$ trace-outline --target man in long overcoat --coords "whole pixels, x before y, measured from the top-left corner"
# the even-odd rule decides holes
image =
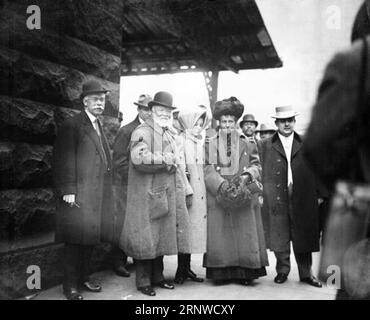
[[[264,213],[264,225],[267,245],[275,254],[277,261],[276,267],[277,275],[275,279],[276,284],[285,282],[290,271],[290,242],[292,241],[294,253],[298,266],[300,280],[316,287],[320,287],[321,283],[314,278],[311,271],[312,259],[312,252],[319,251],[318,188],[314,176],[306,164],[302,154],[302,138],[294,130],[296,112],[290,107],[276,107],[275,121],[278,131],[271,137],[261,141],[260,148],[262,167],[264,194],[264,203],[267,209]]]
[[[268,260],[265,243],[259,202],[257,193],[253,195],[253,199],[246,204],[238,208],[225,207],[223,201],[219,196],[224,186],[229,186],[235,178],[241,177],[259,180],[261,167],[256,145],[242,138],[236,128],[237,121],[242,115],[244,107],[235,97],[216,102],[213,118],[220,121],[220,128],[215,136],[208,139],[206,145],[206,155],[204,173],[207,195],[207,248],[203,264],[206,269],[206,277],[220,284],[229,281],[234,281],[243,285],[249,285],[253,280],[266,275],[265,268],[268,264]]]
[[[93,247],[101,241],[102,222],[104,222],[103,212],[108,212],[107,205],[111,202],[106,196],[110,195],[111,177],[111,159],[108,144],[98,117],[104,111],[105,103],[105,98],[107,91],[96,81],[92,80],[84,83],[81,98],[85,107],[82,112],[69,119],[60,127],[55,144],[53,158],[53,168],[54,180],[58,202],[57,207],[57,226],[56,239],[65,243],[63,291],[67,298],[73,300],[82,300],[83,298],[79,291],[80,287],[90,291],[97,292],[101,290],[101,286],[97,283],[89,280],[89,262]]]
[[[152,118],[136,128],[132,134],[131,141],[127,196],[127,205],[125,221],[120,241],[120,247],[130,256],[134,258],[136,267],[136,285],[138,290],[147,295],[154,296],[155,292],[153,286],[158,284],[161,288],[174,289],[173,285],[165,281],[163,274],[163,256],[190,252],[189,233],[189,216],[186,205],[185,181],[177,163],[179,158],[174,135],[170,128],[171,123],[172,95],[166,92],[158,92],[149,104],[152,111]]]
[[[119,241],[122,230],[125,217],[127,198],[127,190],[129,163],[129,148],[132,132],[141,124],[151,117],[151,113],[148,106],[148,102],[152,100],[150,96],[146,94],[141,94],[137,102],[133,102],[137,107],[138,115],[133,121],[120,128],[114,142],[113,149],[113,194],[114,208],[112,211],[113,216],[111,222],[109,236],[110,237],[109,241],[113,247],[113,267],[116,274],[127,278],[130,274],[125,267],[127,260],[127,256],[119,247]]]

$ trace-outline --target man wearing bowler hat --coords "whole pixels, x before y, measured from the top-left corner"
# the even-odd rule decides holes
[[[136,269],[136,285],[138,290],[147,295],[152,296],[156,294],[152,286],[158,286],[165,289],[174,289],[173,285],[165,280],[163,274],[163,255],[175,255],[179,253],[190,253],[189,226],[189,216],[186,205],[186,199],[185,181],[180,169],[179,152],[175,141],[176,135],[171,126],[172,122],[171,112],[174,108],[172,95],[167,92],[161,92],[156,93],[153,100],[148,103],[149,107],[152,111],[152,117],[135,129],[131,135],[128,179],[126,215],[120,241],[120,247],[130,256],[134,258]]]
[[[100,243],[105,216],[109,210],[106,206],[110,203],[109,199],[111,183],[111,160],[109,147],[101,125],[99,119],[105,109],[105,98],[108,91],[101,86],[99,82],[92,80],[84,83],[80,97],[85,110],[64,122],[59,129],[55,144],[53,158],[53,171],[56,194],[58,200],[57,209],[57,226],[56,239],[65,243],[64,254],[64,273],[63,290],[66,297],[71,300],[83,300],[80,289],[96,292],[101,291],[101,285],[89,279],[89,265],[93,246]]]
[[[290,243],[292,242],[295,257],[298,267],[300,281],[316,287],[321,287],[321,283],[312,276],[312,252],[319,251],[318,192],[317,184],[313,174],[305,162],[302,151],[302,137],[294,131],[297,113],[291,106],[276,107],[276,112],[273,116],[278,131],[271,137],[261,141],[260,153],[262,164],[262,180],[264,188],[264,205],[268,208],[263,213],[265,235],[268,248],[273,251],[277,260],[276,268],[277,274],[274,281],[280,284],[286,282],[290,269]]]
[[[151,112],[148,104],[152,99],[150,95],[146,94],[141,94],[138,99],[138,101],[133,104],[137,106],[138,114],[134,120],[128,124],[120,128],[114,142],[113,149],[113,191],[114,211],[113,209],[114,218],[110,221],[112,222],[110,236],[110,241],[113,246],[113,269],[117,275],[129,278],[130,274],[126,268],[127,260],[127,256],[119,247],[119,240],[123,227],[125,217],[127,194],[128,175],[129,165],[129,146],[132,133],[139,125],[143,123],[151,117]]]
[[[254,115],[252,114],[246,114],[240,123],[240,128],[241,128],[244,135],[247,139],[250,142],[256,144],[257,142],[255,134],[256,134],[256,129],[258,125],[258,121],[256,121]]]

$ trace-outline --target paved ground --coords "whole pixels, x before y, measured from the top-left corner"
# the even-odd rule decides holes
[[[132,273],[131,278],[122,278],[117,276],[111,271],[105,271],[94,274],[95,278],[101,281],[103,288],[102,293],[83,293],[85,300],[152,300],[156,299],[177,300],[244,300],[269,300],[273,299],[282,300],[332,300],[335,296],[335,290],[326,287],[320,288],[315,288],[298,281],[298,273],[294,258],[292,256],[292,269],[287,282],[283,284],[276,284],[272,281],[275,276],[275,259],[272,253],[269,253],[269,257],[270,265],[267,270],[268,275],[256,281],[254,285],[249,287],[245,287],[237,284],[229,284],[221,286],[216,286],[212,282],[207,280],[203,283],[196,283],[188,281],[181,285],[176,285],[175,290],[156,289],[157,295],[154,297],[149,297],[142,294],[135,289],[135,278],[134,269],[132,265],[128,267]],[[61,286],[58,286],[44,291],[32,299],[39,300],[61,300],[65,299],[63,295]],[[165,275],[168,280],[172,280],[176,271],[177,263],[177,259],[175,256],[165,257],[164,263],[165,267]],[[205,276],[205,270],[202,266],[202,255],[192,255],[192,269],[200,276]],[[315,273],[317,270],[318,254],[314,254],[313,258],[314,262],[313,269]]]

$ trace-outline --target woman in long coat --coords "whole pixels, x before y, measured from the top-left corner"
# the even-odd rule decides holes
[[[202,134],[209,123],[210,119],[204,106],[199,106],[186,112],[180,112],[178,118],[179,123],[182,128],[182,132],[179,137],[182,148],[184,160],[183,164],[189,180],[191,190],[187,193],[191,195],[191,203],[188,209],[190,220],[190,253],[206,253],[207,212],[206,191],[204,180],[204,174],[203,170],[204,164],[204,137]],[[190,267],[191,254],[178,254],[178,268],[176,273],[175,282],[182,284],[187,278],[200,283],[204,280],[197,277]]]
[[[207,269],[206,274],[207,278],[221,283],[227,280],[233,280],[245,285],[250,284],[253,279],[266,275],[265,267],[269,264],[265,245],[258,194],[254,194],[253,199],[244,207],[237,209],[226,209],[218,199],[218,195],[224,184],[228,184],[236,177],[246,174],[256,179],[260,179],[260,172],[261,168],[258,153],[256,146],[242,139],[236,129],[236,122],[242,115],[244,107],[235,97],[215,103],[214,118],[220,120],[220,128],[225,128],[224,119],[230,122],[228,139],[222,139],[223,132],[219,131],[215,137],[209,139],[206,143],[205,183],[207,190],[207,208],[208,212],[207,227],[207,251],[204,257],[204,265]]]

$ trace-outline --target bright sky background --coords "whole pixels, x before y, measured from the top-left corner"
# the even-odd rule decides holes
[[[322,77],[325,66],[335,52],[349,46],[350,34],[355,15],[363,0],[256,0],[257,4],[276,49],[284,64],[283,68],[263,70],[245,70],[237,74],[230,72],[219,72],[218,100],[235,96],[245,105],[245,113],[253,113],[260,122],[268,122],[273,123],[270,115],[274,113],[274,108],[279,105],[292,105],[301,114],[297,119],[297,131],[302,133],[310,120],[311,110],[316,98],[318,86]],[[149,76],[134,76],[121,78],[120,110],[123,114],[123,124],[132,121],[136,115],[136,106],[132,104],[143,93],[148,93],[153,96],[158,91],[169,91],[174,97],[174,105],[181,109],[187,108],[193,105],[203,104],[209,107],[208,95],[202,73],[184,73]]]

